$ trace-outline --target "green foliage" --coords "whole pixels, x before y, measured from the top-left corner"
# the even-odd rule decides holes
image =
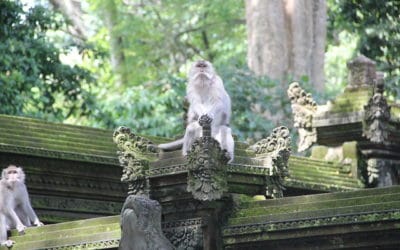
[[[354,58],[357,50],[358,40],[359,40],[357,35],[349,33],[348,31],[341,31],[337,36],[336,40],[341,42],[328,42],[326,46],[324,70],[325,76],[325,99],[334,97],[338,95],[347,85],[347,77],[348,71],[347,66],[347,62]]]
[[[113,70],[111,64],[104,64],[101,70],[94,61],[90,62],[92,71],[97,75],[103,89],[97,92],[99,109],[104,112],[96,114],[96,122],[90,121],[85,124],[113,128],[120,125],[127,125],[140,134],[167,136],[177,136],[183,133],[183,101],[186,85],[186,72],[190,63],[197,59],[202,58],[212,61],[224,81],[227,90],[231,97],[233,114],[231,123],[234,133],[242,140],[250,139],[254,141],[270,134],[274,126],[292,124],[289,101],[285,90],[278,87],[277,83],[265,77],[256,77],[246,66],[246,37],[244,17],[244,3],[233,0],[195,1],[176,0],[172,1],[106,1],[90,0],[91,5],[102,21],[93,40],[98,46],[110,52],[110,58],[116,59],[119,64],[115,64]],[[277,124],[267,119],[273,117]],[[118,79],[123,79],[122,83],[118,84]],[[103,43],[108,38],[108,43]]]
[[[126,87],[138,85],[153,79],[159,79],[166,73],[173,74],[182,73],[187,65],[195,58],[204,58],[217,64],[227,61],[240,54],[243,62],[245,58],[245,29],[243,17],[244,4],[235,0],[199,1],[200,2],[182,0],[168,1],[107,1],[91,0],[91,7],[96,10],[103,23],[98,32],[104,32],[104,28],[108,28],[109,49],[111,56],[118,59],[121,64],[118,70],[121,75]]]
[[[87,88],[89,83],[93,83],[89,73],[81,68],[62,64],[59,58],[60,52],[48,38],[45,33],[50,29],[55,30],[61,28],[62,22],[42,7],[38,6],[25,12],[20,4],[13,1],[0,1],[0,35],[1,39],[0,48],[0,113],[9,114],[38,116],[53,120],[63,120],[70,115],[86,115],[89,111],[89,105],[93,105]]]
[[[185,89],[185,79],[179,78],[172,76],[165,76],[161,80],[137,86],[133,86],[126,88],[122,94],[112,94],[106,101],[101,103],[100,109],[104,111],[96,119],[100,122],[99,126],[106,126],[110,128],[114,128],[120,125],[124,125],[130,127],[137,133],[145,135],[154,135],[172,137],[177,135],[183,133],[183,110],[182,108],[184,93],[179,91]]]
[[[276,121],[278,121],[280,125],[285,124],[291,124],[290,117],[291,119],[289,100],[287,97],[286,90],[281,88],[278,82],[271,80],[267,77],[257,77],[245,66],[239,67],[234,64],[219,68],[219,72],[224,82],[226,88],[232,100],[232,119],[231,123],[234,134],[238,136],[240,140],[258,140],[267,136],[271,133],[273,128],[277,126]],[[275,122],[267,119],[272,117]]]
[[[186,85],[186,72],[190,63],[197,59],[202,58],[212,61],[223,78],[227,89],[231,95],[236,120],[232,122],[235,132],[242,138],[254,135],[248,128],[249,124],[259,134],[269,133],[270,124],[259,114],[255,114],[252,108],[257,101],[259,110],[265,110],[265,95],[252,96],[266,87],[262,80],[257,80],[248,69],[243,69],[246,56],[244,14],[244,3],[232,0],[202,1],[197,2],[180,0],[174,1],[151,1],[147,2],[131,1],[104,1],[90,0],[91,6],[103,21],[98,28],[94,43],[110,52],[110,57],[119,60],[117,65],[104,64],[102,68],[90,66],[93,73],[97,74],[102,86],[107,91],[98,91],[100,110],[105,111],[97,115],[95,124],[89,120],[87,124],[113,128],[119,125],[125,125],[142,134],[169,136],[183,134],[183,101]],[[123,84],[118,84],[118,79],[122,79]],[[103,44],[106,37],[108,44]],[[95,60],[89,63],[93,65]]]
[[[351,0],[347,1],[329,0],[329,18],[330,16],[329,28],[331,36],[329,37],[331,42],[336,40],[335,35],[341,31],[345,30],[358,36],[357,51],[376,61],[378,69],[385,72],[386,81],[392,95],[398,95],[400,84],[400,60],[398,56],[400,53],[400,27],[399,23],[400,9],[400,2],[395,0],[380,1],[368,0]]]
[[[129,126],[134,131],[141,134],[173,137],[183,133],[183,110],[182,106],[186,85],[186,72],[190,63],[195,60],[202,58],[212,61],[225,83],[226,88],[231,97],[233,113],[231,124],[235,134],[242,140],[249,138],[258,139],[269,134],[275,126],[292,124],[286,89],[278,88],[276,83],[265,77],[255,77],[246,66],[246,38],[244,14],[244,2],[232,0],[220,0],[188,1],[182,0],[152,1],[90,0],[89,14],[95,17],[95,35],[88,40],[86,46],[94,46],[90,49],[83,48],[85,54],[82,65],[95,77],[98,86],[92,86],[92,79],[86,70],[61,64],[59,56],[71,46],[71,39],[60,38],[56,47],[45,33],[59,29],[63,24],[62,20],[51,15],[41,7],[37,7],[25,13],[17,3],[5,1],[1,4],[9,6],[0,10],[14,17],[2,22],[5,29],[16,34],[8,34],[0,50],[0,62],[10,56],[8,69],[0,69],[0,81],[6,91],[0,93],[4,106],[0,107],[0,112],[12,114],[27,114],[84,125],[114,129],[121,125]],[[40,10],[41,14],[36,16],[36,22],[26,22],[33,13]],[[10,47],[4,44],[14,44],[14,54],[10,53]],[[280,124],[275,124],[267,118],[274,117]],[[65,44],[66,39],[69,45],[60,50]],[[90,94],[96,95],[95,101]],[[4,20],[8,15],[1,15]],[[7,79],[4,84],[2,78]]]

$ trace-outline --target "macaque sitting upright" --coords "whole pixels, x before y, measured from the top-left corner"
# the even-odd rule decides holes
[[[158,147],[164,150],[174,149],[182,145],[182,154],[186,155],[195,139],[202,136],[202,129],[198,121],[204,114],[212,119],[211,127],[212,137],[220,143],[222,149],[227,151],[231,162],[234,156],[234,142],[229,124],[231,113],[231,100],[224,87],[222,80],[215,71],[211,63],[202,59],[193,63],[188,75],[187,94],[187,99],[189,103],[189,107],[187,117],[187,125],[184,138],[173,142],[158,145]]]
[[[2,245],[10,247],[14,242],[10,240],[7,240],[7,230],[12,229],[17,229],[20,234],[24,233],[25,228],[32,225],[41,226],[43,225],[38,218],[31,206],[27,189],[24,182],[25,180],[25,175],[22,168],[10,165],[2,171],[2,176],[0,182],[0,246]]]

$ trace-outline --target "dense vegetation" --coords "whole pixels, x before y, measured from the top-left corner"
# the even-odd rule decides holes
[[[20,4],[10,1],[0,1],[0,35],[1,39],[0,46],[0,113],[9,114],[36,116],[54,120],[63,120],[72,116],[89,115],[93,103],[93,99],[90,93],[90,88],[94,81],[90,72],[77,66],[71,66],[61,63],[60,58],[62,50],[49,40],[46,34],[47,30],[55,30],[61,28],[62,22],[44,8],[39,6],[25,12]],[[63,49],[68,50],[68,46]]]
[[[0,36],[2,40],[0,47],[0,113],[33,116],[53,121],[60,121],[112,129],[119,125],[127,125],[140,133],[167,136],[175,136],[182,132],[183,101],[188,65],[195,59],[204,58],[213,62],[224,80],[227,90],[231,96],[234,109],[233,130],[242,139],[266,136],[276,123],[288,125],[292,123],[289,115],[289,107],[285,89],[277,88],[277,83],[265,77],[257,77],[246,67],[246,29],[244,17],[244,2],[235,0],[193,1],[178,0],[172,1],[114,1],[89,0],[85,10],[91,21],[85,22],[90,34],[89,38],[78,39],[67,32],[67,17],[55,12],[48,3],[45,8],[40,6],[27,10],[15,1],[0,1]],[[329,13],[328,40],[326,57],[327,91],[325,98],[340,91],[345,82],[345,61],[360,51],[378,62],[378,67],[385,72],[394,97],[399,83],[399,61],[400,35],[398,21],[400,3],[396,1],[343,1],[329,0]],[[59,56],[71,57],[71,51],[78,51],[78,63],[62,62]]]
[[[400,11],[400,1],[351,0],[347,1],[335,0],[330,0],[330,21],[329,26],[332,31],[328,33],[331,39],[331,43],[336,41],[334,36],[339,32],[344,31],[351,32],[356,37],[357,43],[356,51],[376,61],[378,69],[385,73],[386,83],[389,88],[391,97],[399,96],[400,78],[400,59],[398,56],[400,53],[400,27],[399,23]]]

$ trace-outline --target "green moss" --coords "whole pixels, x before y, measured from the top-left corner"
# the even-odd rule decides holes
[[[353,198],[343,199],[336,199],[325,201],[309,203],[305,203],[291,204],[275,206],[255,207],[250,204],[246,204],[247,208],[239,210],[235,215],[236,218],[241,217],[246,217],[268,215],[278,214],[293,213],[312,211],[317,211],[325,209],[340,208],[345,207],[358,206],[381,203],[396,201],[400,201],[400,198],[398,194],[385,194],[380,196],[369,196]],[[357,209],[355,207],[355,212]]]
[[[321,146],[317,145],[319,146],[314,146],[312,149],[311,154],[311,158],[318,159],[324,159],[324,158],[327,153],[328,148],[325,146]]]
[[[389,101],[389,105],[391,105],[391,109],[390,111],[392,120],[395,120],[396,122],[400,122],[400,104],[398,103],[394,104],[396,105],[390,103]]]
[[[254,185],[244,184],[243,185],[235,183],[229,183],[229,179],[228,181],[228,192],[232,193],[243,194],[251,195],[264,194],[262,193],[266,191],[260,191],[263,190],[263,187]]]
[[[332,102],[332,107],[331,111],[337,113],[341,113],[358,111],[362,111],[365,104],[366,105],[367,104],[369,99],[372,95],[372,89],[370,88],[360,88],[355,90],[351,90],[347,89]]]
[[[347,142],[343,143],[343,159],[348,158],[356,160],[358,159],[357,142],[355,141],[351,141],[353,142]]]

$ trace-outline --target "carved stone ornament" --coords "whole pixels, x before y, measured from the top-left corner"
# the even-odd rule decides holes
[[[128,183],[128,194],[148,194],[148,185],[146,177],[146,172],[148,169],[150,161],[155,159],[156,157],[157,150],[153,143],[145,138],[133,134],[129,128],[122,126],[115,130],[113,136],[113,140],[117,145],[118,149],[117,153],[120,164],[123,168],[123,173],[121,179],[122,182]]]
[[[149,199],[148,197],[139,195],[129,195],[127,198],[123,206],[121,216],[121,231],[122,235],[120,241],[119,250],[146,250],[150,249],[155,250],[171,250],[176,248],[172,245],[164,235],[161,228],[161,206],[157,201]]]
[[[178,221],[164,224],[164,234],[169,240],[177,249],[194,250],[199,250],[203,249],[202,219],[188,219],[190,220]]]
[[[317,141],[316,129],[312,127],[312,122],[313,116],[317,110],[317,106],[310,93],[306,93],[300,86],[298,82],[292,82],[287,91],[288,96],[291,101],[292,112],[294,116],[294,127],[298,128],[299,138],[298,147],[298,151],[300,152],[304,151]]]
[[[211,137],[211,123],[212,119],[205,115],[198,120],[203,129],[203,136],[194,141],[188,154],[188,183],[187,190],[192,193],[193,197],[198,200],[207,201],[216,200],[222,197],[223,193],[227,191],[227,163],[229,159],[226,150],[222,150],[218,141]]]
[[[397,177],[398,176],[396,172],[392,166],[394,165],[391,160],[385,159],[380,159],[372,158],[367,160],[368,185],[372,187],[382,187],[387,186],[398,185],[399,181]]]
[[[291,150],[291,142],[289,130],[286,127],[282,126],[274,129],[270,136],[266,138],[259,141],[253,145],[248,148],[256,154],[256,158],[261,159],[265,167],[270,169],[269,176],[266,177],[266,196],[274,197],[282,197],[284,188],[282,183],[284,178],[288,176],[288,167],[287,165]]]
[[[364,124],[364,128],[363,135],[367,138],[372,142],[379,143],[384,143],[388,138],[388,124],[391,117],[390,112],[391,107],[387,103],[386,99],[383,94],[384,88],[383,74],[379,72],[377,75],[375,87],[373,96],[370,99],[368,103],[364,108],[365,112]]]

